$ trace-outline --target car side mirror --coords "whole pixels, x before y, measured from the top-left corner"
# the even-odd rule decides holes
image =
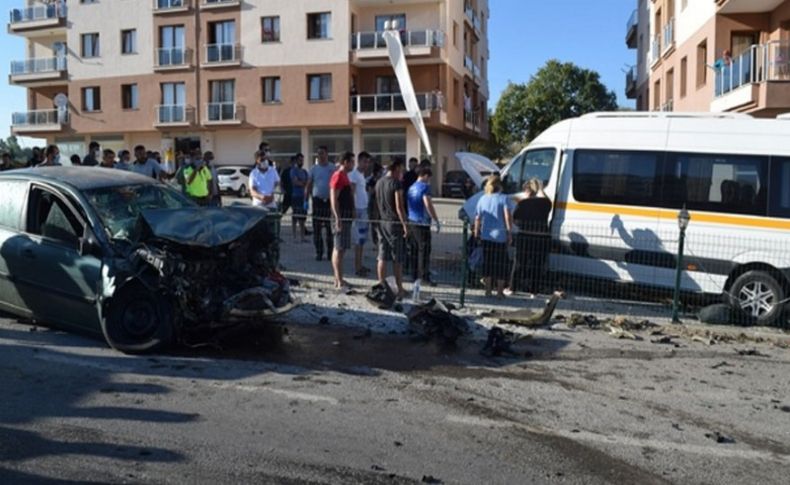
[[[101,247],[92,230],[86,227],[83,236],[79,240],[79,253],[83,256],[88,256],[90,255],[98,257],[102,255]]]

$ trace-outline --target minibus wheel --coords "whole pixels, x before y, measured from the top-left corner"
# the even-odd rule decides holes
[[[757,270],[751,270],[739,276],[733,284],[729,293],[730,303],[739,315],[739,322],[749,325],[769,325],[774,323],[783,315],[783,301],[785,297],[785,291],[776,278],[769,273]]]

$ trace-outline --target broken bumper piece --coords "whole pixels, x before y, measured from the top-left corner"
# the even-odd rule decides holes
[[[246,321],[263,318],[270,318],[282,315],[289,312],[299,305],[299,302],[295,300],[289,295],[284,295],[280,297],[276,303],[273,300],[272,292],[262,287],[257,287],[245,290],[233,296],[227,300],[224,305],[225,310],[223,320],[238,321],[242,320]]]

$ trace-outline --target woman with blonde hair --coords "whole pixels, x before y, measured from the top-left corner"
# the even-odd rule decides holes
[[[482,242],[483,256],[482,276],[485,284],[486,296],[490,298],[494,281],[496,282],[498,298],[504,298],[504,291],[509,272],[508,253],[507,247],[512,243],[512,224],[510,212],[508,206],[508,197],[502,194],[503,186],[499,174],[488,177],[485,186],[485,193],[477,203],[474,228],[474,236]]]
[[[511,274],[510,287],[512,291],[525,291],[534,294],[539,292],[541,281],[544,277],[546,261],[550,247],[550,236],[548,220],[552,209],[552,202],[545,194],[542,181],[537,178],[531,178],[523,186],[524,192],[513,213],[514,222],[518,231],[514,238],[515,251],[516,255]]]

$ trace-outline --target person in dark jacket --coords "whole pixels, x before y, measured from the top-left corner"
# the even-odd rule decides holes
[[[514,237],[515,253],[515,260],[512,268],[510,286],[512,291],[526,291],[533,294],[540,292],[540,285],[545,275],[545,267],[550,247],[550,236],[548,220],[552,209],[551,201],[544,192],[542,182],[536,178],[532,178],[523,185],[524,197],[517,204],[513,214],[513,219],[518,231]]]

